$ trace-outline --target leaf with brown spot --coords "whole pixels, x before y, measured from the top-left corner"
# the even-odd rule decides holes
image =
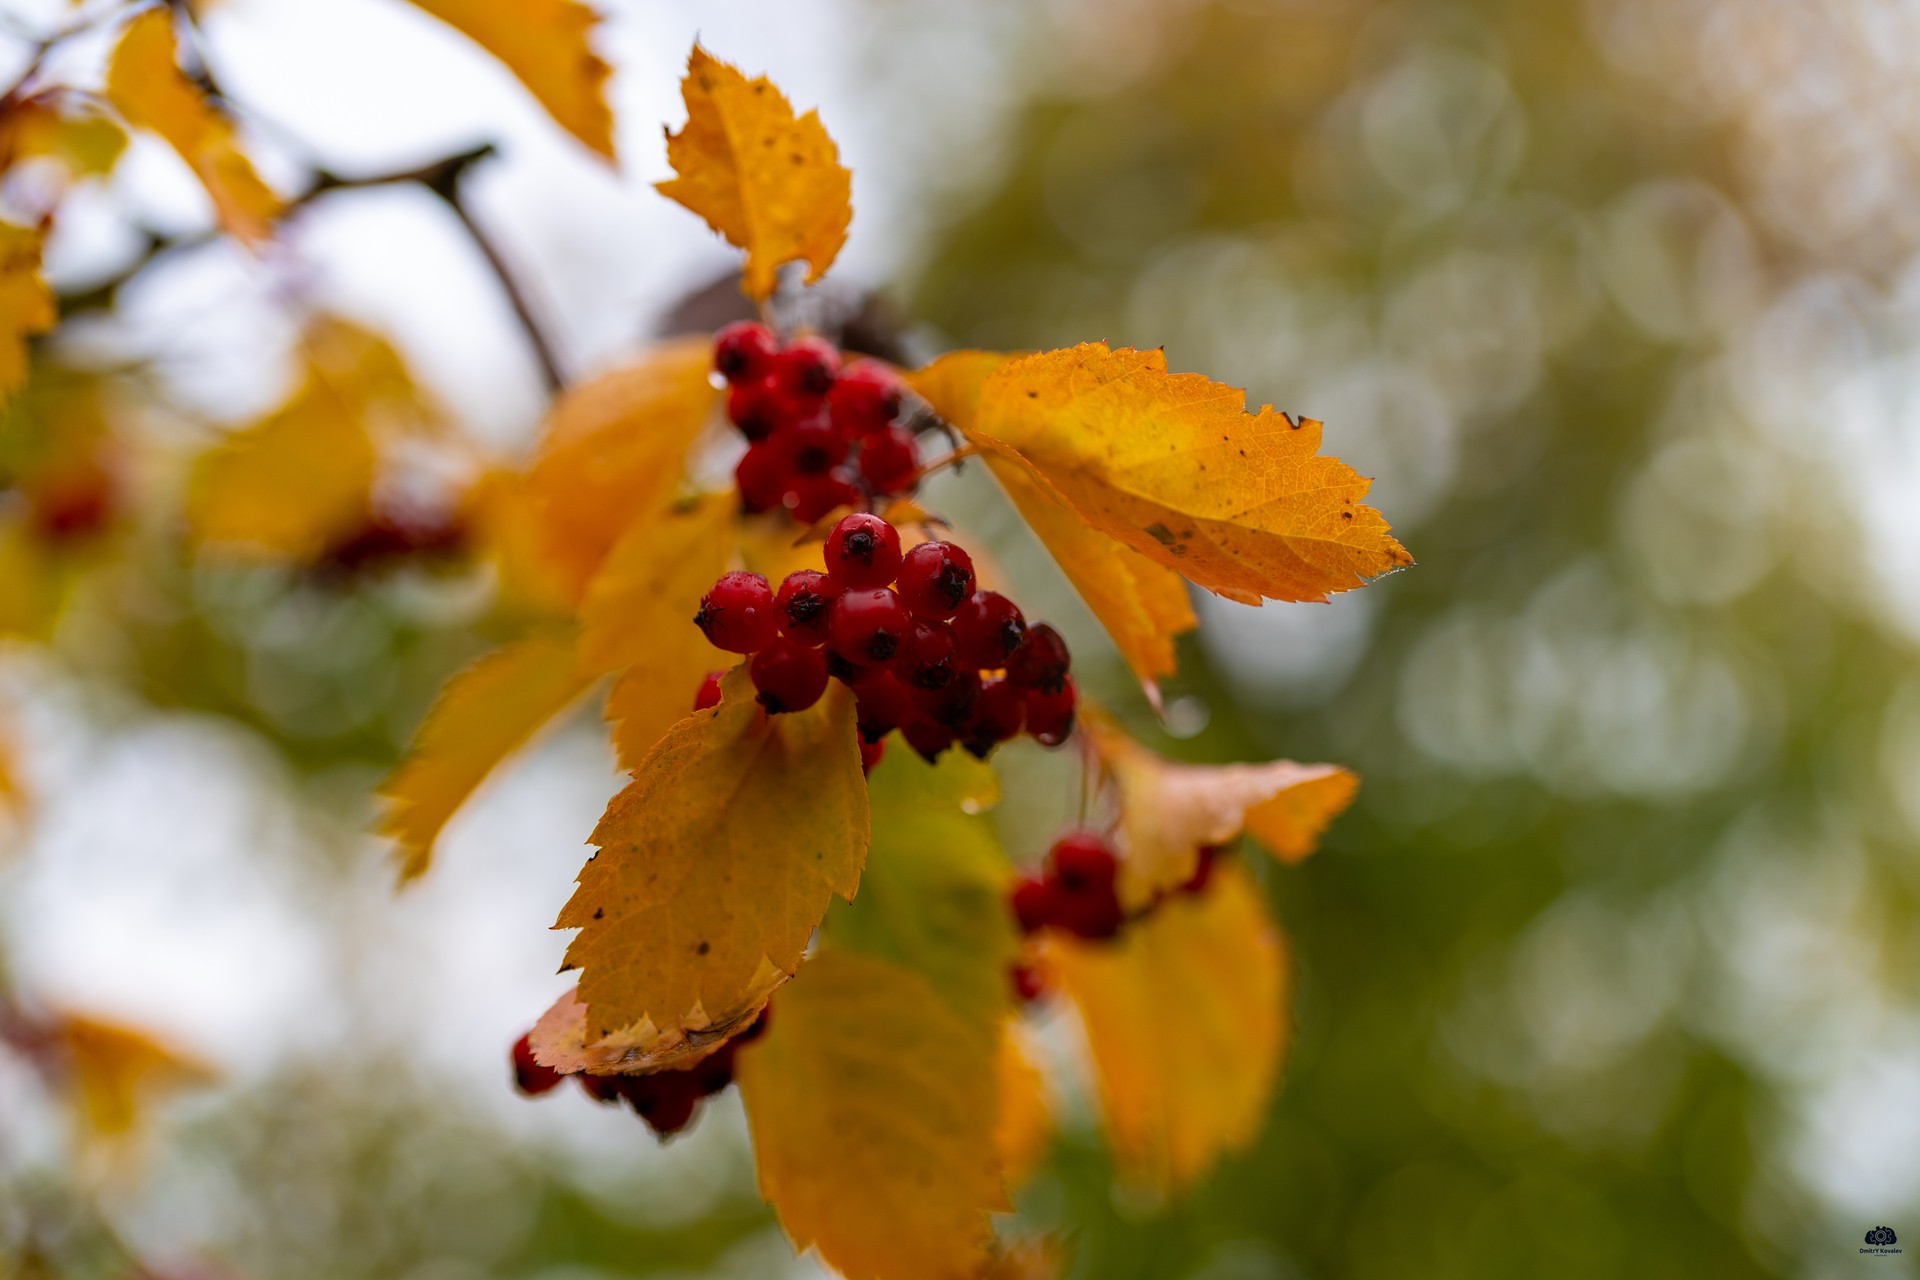
[[[591,838],[601,851],[587,862],[555,927],[581,930],[567,949],[566,963],[581,970],[578,990],[590,1013],[587,1034],[596,1037],[649,1020],[662,1033],[732,1021],[766,995],[765,968],[791,973],[833,897],[853,898],[869,844],[868,808],[849,694],[836,684],[814,709],[771,716],[758,705],[744,663],[724,677],[720,706],[682,718],[655,746],[602,817]]]
[[[815,112],[796,117],[786,97],[765,76],[750,80],[735,67],[715,59],[696,43],[681,87],[689,118],[679,134],[667,134],[668,157],[677,177],[657,184],[659,190],[706,220],[711,227],[747,254],[742,276],[744,292],[758,300],[770,296],[777,285],[777,267],[798,258],[809,263],[808,284],[819,281],[844,243],[851,217],[851,176]]]
[[[614,120],[604,95],[611,68],[591,47],[591,38],[601,15],[580,0],[413,0],[414,4],[463,33],[505,65],[535,97],[553,119],[587,147],[611,162],[614,158]]]
[[[530,1034],[530,1046],[537,1063],[564,1074],[646,1074],[663,1070],[684,1068],[714,1052],[728,1039],[749,1027],[765,1007],[765,999],[747,1006],[732,1020],[700,1029],[685,1028],[663,1034],[647,1022],[587,1041],[587,1007],[572,990],[565,993],[538,1019]],[[786,981],[789,975],[774,970],[770,991]]]

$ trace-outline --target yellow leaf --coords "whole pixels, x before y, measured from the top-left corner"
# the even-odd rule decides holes
[[[0,173],[28,160],[47,159],[61,165],[72,178],[106,176],[116,164],[126,145],[126,135],[118,124],[91,103],[63,94],[34,96],[0,103]]]
[[[579,0],[412,0],[420,8],[456,28],[502,62],[538,100],[554,120],[590,149],[611,161],[615,158],[612,115],[603,96],[611,67],[591,49],[591,37],[600,15]]]
[[[65,581],[52,551],[29,528],[25,511],[0,512],[0,637],[14,636],[41,639],[46,638],[59,614],[65,595]]]
[[[662,193],[687,207],[747,255],[743,270],[743,288],[752,298],[765,299],[776,289],[778,266],[799,258],[809,263],[808,284],[821,278],[843,245],[851,217],[851,175],[839,162],[837,149],[814,111],[796,118],[787,98],[765,77],[749,80],[736,68],[716,60],[696,43],[681,87],[689,118],[681,133],[667,135],[668,158],[678,177],[656,184]]]
[[[586,1034],[587,1008],[574,991],[568,991],[540,1017],[530,1034],[530,1046],[537,1063],[565,1074],[645,1074],[661,1070],[681,1069],[705,1057],[754,1021],[765,1006],[765,999],[745,1007],[733,1020],[697,1030],[680,1029],[662,1034],[647,1021],[589,1042]]]
[[[1244,831],[1253,835],[1284,863],[1298,863],[1313,851],[1322,832],[1351,802],[1360,784],[1356,775],[1339,765],[1280,762],[1192,765],[1168,761],[1128,738],[1117,726],[1090,708],[1079,719],[1090,746],[1118,786],[1125,851],[1119,887],[1124,904],[1140,907],[1194,876],[1201,847],[1229,843]]]
[[[566,951],[567,964],[582,970],[577,991],[589,1010],[588,1035],[598,1038],[649,1019],[661,1033],[731,1022],[794,968],[833,896],[853,898],[868,846],[868,809],[849,694],[837,685],[812,710],[771,716],[758,705],[744,663],[724,677],[720,706],[687,717],[672,727],[635,771],[632,783],[614,798],[591,837],[601,851],[588,861],[555,927],[581,929]]]
[[[737,1070],[754,1144],[759,1186],[797,1249],[815,1248],[825,1262],[849,1280],[976,1280],[990,1260],[992,1212],[1008,1209],[991,1127],[981,1119],[994,1114],[996,1028],[960,1017],[920,975],[873,957],[829,949],[813,959],[779,998],[763,1039],[739,1055]]]
[[[1110,348],[1094,343],[1010,360],[984,376],[972,397],[965,391],[966,379],[987,364],[980,353],[962,353],[951,369],[925,371],[915,385],[975,444],[1017,463],[1088,524],[1212,592],[1252,605],[1264,599],[1321,600],[1412,562],[1377,511],[1358,503],[1371,483],[1335,458],[1319,456],[1321,423],[1272,411],[1246,412],[1244,393],[1196,375],[1167,373],[1164,352]]]
[[[571,388],[553,405],[545,425],[542,445],[514,498],[544,572],[553,576],[553,592],[568,604],[576,603],[603,559],[637,516],[651,514],[681,480],[686,454],[712,416],[720,394],[708,382],[712,343],[704,338],[684,338],[661,344],[633,364]]]
[[[712,647],[693,621],[703,595],[726,569],[733,544],[737,502],[730,494],[712,494],[688,504],[662,505],[653,516],[636,520],[600,567],[581,607],[583,668],[594,675],[625,669],[608,696],[604,715],[613,726],[616,749],[623,768],[634,769],[669,727],[687,715],[706,672],[733,664],[735,657]]]
[[[994,1133],[995,1144],[1007,1183],[1015,1187],[1024,1182],[1045,1150],[1052,1131],[1052,1120],[1045,1092],[1044,1081],[1022,1023],[1010,1018],[1004,1025],[997,1062],[998,1107]]]
[[[0,402],[25,381],[27,370],[27,336],[50,329],[58,318],[53,295],[39,275],[42,241],[38,231],[0,222]]]
[[[1124,1176],[1168,1194],[1190,1185],[1224,1153],[1250,1145],[1262,1126],[1286,1039],[1287,970],[1283,947],[1258,895],[1240,867],[1220,867],[1202,894],[1174,896],[1109,943],[1053,937],[1047,945],[1058,982],[1079,1009],[1096,1074],[1104,1118],[1116,1162]]]
[[[419,728],[404,760],[378,790],[387,804],[377,830],[396,842],[402,878],[411,879],[427,870],[438,834],[453,815],[496,768],[583,693],[590,680],[578,666],[574,637],[535,635],[508,644],[478,659],[447,682]]]
[[[251,243],[263,242],[271,233],[271,223],[284,210],[281,200],[260,179],[239,147],[233,124],[208,103],[198,87],[178,69],[171,10],[164,6],[144,11],[128,22],[112,55],[105,86],[108,101],[132,125],[158,134],[185,160],[207,190],[221,225],[230,233]]]
[[[71,1072],[83,1133],[91,1139],[112,1141],[133,1135],[149,1102],[184,1087],[210,1082],[215,1075],[206,1064],[158,1042],[145,1032],[84,1016],[70,1014],[59,1016],[53,1031]]]

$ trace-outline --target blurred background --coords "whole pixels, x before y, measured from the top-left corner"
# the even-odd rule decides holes
[[[1261,1142],[1171,1207],[1115,1195],[1083,1089],[1063,1088],[1063,1135],[1021,1202],[1022,1222],[1072,1240],[1079,1278],[1911,1275],[1910,1258],[1858,1254],[1870,1227],[1920,1234],[1920,83],[1920,5],[1910,0],[1000,0],[702,4],[603,0],[622,166],[616,174],[556,128],[488,55],[396,0],[227,0],[201,8],[209,53],[265,175],[381,173],[494,142],[466,191],[571,378],[626,361],[735,263],[694,217],[652,193],[691,38],[820,110],[855,175],[855,224],[835,287],[888,299],[909,349],[1133,344],[1326,424],[1326,447],[1361,470],[1420,566],[1322,606],[1201,604],[1158,746],[1191,760],[1332,759],[1362,774],[1360,799],[1307,864],[1263,876],[1297,961],[1296,1038]],[[104,1092],[153,1102],[75,1129],[27,1062],[0,1053],[0,1264],[34,1276],[311,1277],[809,1277],[754,1194],[744,1124],[731,1094],[672,1146],[571,1091],[531,1104],[510,1092],[505,1047],[562,988],[554,917],[617,773],[590,711],[522,758],[457,819],[427,880],[396,896],[369,799],[444,677],[488,643],[485,593],[450,541],[435,566],[326,572],[205,557],[111,506],[82,520],[9,517],[0,551],[0,719],[19,796],[0,872],[0,971],[15,1012],[63,1008],[153,1032],[150,1068]],[[298,378],[295,335],[320,310],[390,338],[435,420],[488,457],[524,453],[547,396],[504,295],[444,203],[417,187],[337,191],[303,205],[264,260],[201,234],[212,216],[188,171],[150,136],[64,200],[46,262],[67,316],[10,422],[63,395],[93,406],[104,469],[126,487],[279,403]],[[1039,613],[1063,622],[1088,685],[1144,730],[1151,721],[1094,625],[975,474],[944,478],[926,499],[990,543]],[[72,10],[65,0],[0,0],[0,84]],[[1001,819],[1016,852],[1047,839],[1017,803]],[[76,41],[63,74],[95,78],[105,45]],[[189,241],[128,275],[155,237]]]

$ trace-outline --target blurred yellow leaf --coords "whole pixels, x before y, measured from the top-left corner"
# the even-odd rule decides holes
[[[0,402],[25,381],[27,366],[26,337],[50,329],[58,318],[53,295],[39,275],[42,243],[40,232],[0,222]]]
[[[611,68],[591,48],[591,37],[600,15],[580,0],[413,0],[414,4],[462,32],[505,65],[564,129],[610,162],[614,159],[613,116],[603,96]]]
[[[405,758],[378,790],[386,805],[377,830],[396,842],[403,880],[419,876],[429,867],[434,844],[445,824],[497,767],[577,699],[591,681],[580,669],[573,635],[530,635],[484,655],[447,681],[416,734]]]
[[[1321,423],[1272,411],[1246,412],[1244,393],[1196,375],[1167,373],[1164,352],[1109,348],[1094,343],[1014,359],[995,368],[977,351],[948,356],[915,379],[923,394],[975,444],[1023,467],[1039,485],[1097,529],[1212,592],[1250,605],[1272,600],[1321,600],[1412,562],[1377,511],[1358,503],[1371,483],[1335,458],[1319,456]],[[968,381],[989,367],[973,392]]]
[[[220,224],[233,235],[257,244],[269,238],[272,221],[283,211],[282,201],[262,182],[239,147],[234,126],[177,67],[172,11],[164,5],[140,13],[128,22],[113,53],[105,85],[107,99],[129,124],[158,134],[187,162],[210,195]]]
[[[708,382],[712,343],[703,337],[663,342],[629,365],[567,390],[549,411],[540,449],[513,498],[540,571],[553,578],[552,593],[569,605],[577,602],[605,556],[636,517],[650,515],[671,492],[682,476],[686,454],[712,416],[720,394]]]
[[[205,1063],[164,1045],[145,1032],[113,1023],[73,1014],[60,1015],[53,1032],[70,1068],[83,1134],[93,1140],[114,1141],[134,1134],[148,1105],[181,1088],[212,1082],[215,1073]]]
[[[1048,940],[1049,961],[1062,988],[1080,1010],[1097,1079],[1104,1117],[1116,1162],[1124,1176],[1167,1194],[1188,1187],[1225,1152],[1246,1146],[1258,1135],[1273,1088],[1286,1038],[1287,971],[1283,946],[1252,883],[1238,866],[1220,866],[1203,893],[1172,897],[1109,943],[1057,937]]]
[[[740,1054],[737,1071],[753,1139],[761,1195],[773,1206],[796,1249],[816,1248],[824,1262],[851,1280],[976,1280],[989,1261],[992,1239],[990,1213],[1009,1209],[988,1117],[994,1113],[997,1028],[960,1017],[920,975],[875,957],[829,949],[813,959],[780,996],[763,1040]]]
[[[713,648],[693,621],[703,595],[726,569],[734,545],[736,500],[731,494],[711,494],[685,504],[660,505],[654,515],[635,520],[597,572],[580,608],[582,668],[594,675],[622,671],[608,697],[604,715],[614,727],[614,742],[623,768],[634,769],[669,727],[687,715],[706,672],[731,665],[736,657]]]
[[[662,193],[687,207],[747,255],[743,270],[743,289],[752,297],[763,300],[775,291],[778,266],[799,258],[809,263],[808,284],[823,276],[844,243],[851,217],[851,178],[815,111],[796,118],[788,99],[765,77],[748,80],[737,68],[715,59],[696,43],[681,87],[689,118],[681,133],[667,135],[668,158],[677,176],[656,185]]]
[[[684,1067],[704,1057],[751,1024],[765,1007],[765,997],[745,1006],[732,1020],[696,1030],[684,1028],[662,1033],[649,1020],[588,1042],[586,1030],[587,1009],[574,990],[563,994],[535,1023],[529,1042],[537,1063],[562,1073],[639,1074]]]
[[[1299,764],[1289,761],[1194,766],[1166,760],[1130,739],[1118,727],[1095,712],[1082,715],[1080,723],[1090,745],[1118,786],[1125,848],[1119,887],[1122,900],[1130,907],[1142,906],[1194,876],[1201,847],[1225,844],[1247,831],[1283,862],[1295,864],[1309,855],[1330,822],[1349,806],[1360,782],[1349,769],[1329,764]]]
[[[1004,1023],[997,1060],[997,1114],[994,1137],[1001,1168],[1008,1185],[1017,1187],[1024,1182],[1044,1152],[1053,1128],[1043,1077],[1021,1022],[1011,1018]]]
[[[44,638],[54,623],[65,594],[65,579],[49,547],[29,528],[24,511],[0,512],[0,636]]]
[[[0,173],[28,160],[47,159],[60,164],[72,178],[105,176],[111,171],[126,147],[126,134],[119,124],[90,102],[70,94],[40,95],[0,102]]]
[[[590,838],[601,850],[586,863],[555,927],[581,930],[566,950],[567,965],[581,969],[578,992],[589,1008],[587,1035],[596,1039],[649,1019],[661,1033],[731,1022],[793,970],[833,896],[853,897],[868,847],[868,809],[850,695],[837,685],[810,711],[770,716],[758,705],[744,663],[723,678],[721,705],[683,718],[660,740],[607,810]]]

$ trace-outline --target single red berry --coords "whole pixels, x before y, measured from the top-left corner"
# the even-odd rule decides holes
[[[702,1095],[698,1082],[691,1071],[671,1070],[627,1078],[629,1082],[624,1094],[629,1104],[662,1139],[677,1133],[689,1124]]]
[[[842,656],[855,663],[885,662],[894,656],[910,622],[906,609],[895,592],[885,587],[845,590],[832,604],[829,623],[831,644]]]
[[[883,365],[872,361],[858,361],[844,369],[828,393],[828,404],[836,424],[851,437],[861,438],[883,430],[891,424],[900,412],[903,396],[903,387],[897,375]]]
[[[1020,647],[1025,635],[1025,620],[1019,609],[1009,599],[997,592],[977,591],[961,605],[953,620],[953,628],[958,654],[963,664],[982,669],[1003,668]]]
[[[1070,667],[1070,655],[1065,641],[1052,626],[1042,623],[1027,629],[1025,640],[1009,661],[1007,667],[1007,678],[1024,689],[1035,689],[1048,694],[1057,694],[1064,686]]]
[[[812,525],[839,507],[855,505],[862,500],[861,490],[844,468],[837,468],[819,475],[796,475],[792,480],[786,496],[787,503],[795,519],[804,525]]]
[[[972,717],[982,685],[980,674],[970,669],[960,668],[946,685],[936,690],[914,690],[914,699],[920,715],[944,726],[958,736]]]
[[[1070,832],[1055,842],[1047,853],[1048,880],[1059,892],[1070,894],[1083,892],[1103,885],[1110,886],[1116,881],[1118,868],[1116,855],[1106,842],[1094,832]]]
[[[1069,677],[1064,680],[1060,693],[1049,694],[1036,689],[1026,690],[1026,730],[1042,747],[1056,747],[1065,742],[1073,730],[1078,693],[1073,680]]]
[[[1018,735],[1023,724],[1025,711],[1024,696],[1019,689],[1004,679],[991,679],[983,682],[969,719],[960,734],[961,743],[977,758],[984,759],[994,747]]]
[[[749,440],[757,442],[767,439],[786,421],[789,414],[786,395],[778,383],[770,378],[761,377],[734,382],[729,389],[727,399],[727,416]]]
[[[1051,922],[1057,905],[1055,890],[1050,883],[1040,879],[1024,878],[1015,885],[1009,896],[1009,903],[1023,934],[1032,934]]]
[[[1195,869],[1191,876],[1179,886],[1181,892],[1190,895],[1202,893],[1210,881],[1216,862],[1225,851],[1224,846],[1216,845],[1204,845],[1197,850]]]
[[[793,470],[803,475],[816,475],[828,472],[845,460],[848,452],[847,442],[832,425],[825,415],[816,413],[796,420],[777,430],[791,458]]]
[[[934,763],[942,752],[954,743],[954,732],[945,726],[920,716],[916,716],[904,722],[900,727],[903,738],[913,750],[929,763]]]
[[[870,774],[883,757],[886,745],[884,741],[867,741],[863,739],[859,744],[862,763],[863,775]]]
[[[748,515],[781,507],[792,478],[791,460],[781,443],[771,440],[764,440],[749,446],[736,466],[734,476],[743,509]]]
[[[831,344],[819,338],[809,337],[796,340],[774,358],[772,365],[774,377],[789,394],[818,400],[825,397],[834,386],[840,370],[839,352]]]
[[[841,519],[829,533],[824,550],[825,565],[836,581],[850,588],[877,588],[892,584],[902,562],[898,531],[880,516],[865,512],[856,512]]]
[[[1108,939],[1118,934],[1125,921],[1125,914],[1112,883],[1076,893],[1061,893],[1053,925],[1082,938],[1092,940]]]
[[[1016,964],[1010,967],[1010,977],[1017,999],[1022,1003],[1030,1003],[1044,994],[1046,989],[1044,980],[1038,969],[1033,966],[1024,964]]]
[[[749,664],[749,673],[757,690],[760,703],[772,714],[802,711],[814,705],[824,693],[828,680],[825,657],[820,649],[805,646],[785,637],[775,637],[755,654]]]
[[[599,1075],[582,1072],[573,1076],[589,1096],[599,1103],[616,1103],[627,1093],[626,1078],[618,1075]]]
[[[897,577],[899,593],[914,616],[931,620],[950,620],[974,591],[975,571],[970,556],[955,544],[929,540],[905,552]]]
[[[771,588],[761,574],[734,570],[722,576],[703,598],[694,620],[715,647],[735,653],[749,653],[764,647],[776,634],[778,617]]]
[[[851,684],[856,697],[856,723],[862,739],[869,742],[878,741],[900,725],[914,713],[914,704],[909,690],[884,668],[874,667],[862,671]]]
[[[840,586],[824,572],[817,570],[799,570],[787,575],[776,596],[776,607],[780,615],[780,629],[783,635],[798,643],[816,646],[826,643],[831,604],[840,592]]]
[[[950,629],[943,623],[921,620],[911,622],[892,661],[892,670],[902,682],[917,689],[928,690],[940,689],[952,682],[957,671],[955,645]]]
[[[707,673],[696,694],[693,705],[695,712],[718,706],[722,699],[720,683],[725,672],[716,670]]]
[[[525,1096],[537,1096],[547,1093],[560,1084],[565,1078],[563,1074],[541,1064],[533,1057],[529,1033],[519,1038],[513,1046],[511,1055],[516,1088]]]
[[[889,427],[865,439],[858,460],[858,468],[869,486],[877,493],[890,494],[910,491],[916,485],[920,464],[916,442],[912,433],[901,427]]]
[[[725,326],[716,336],[714,355],[714,369],[730,382],[761,375],[778,349],[778,339],[766,326],[752,321],[742,321]]]

